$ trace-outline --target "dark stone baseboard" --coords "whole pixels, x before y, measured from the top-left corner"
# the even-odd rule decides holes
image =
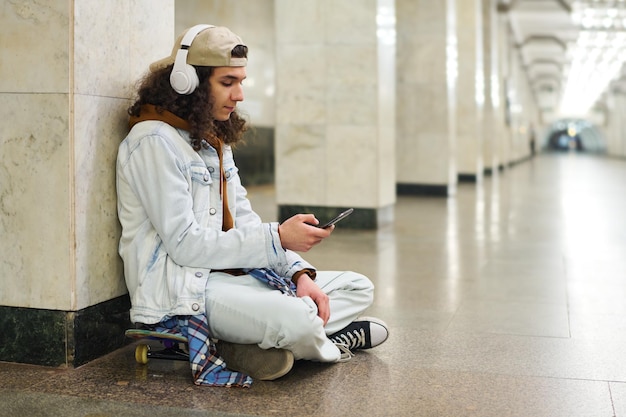
[[[66,311],[0,306],[0,361],[24,363],[47,366],[77,367],[123,346],[126,342],[123,331],[131,326],[129,318],[130,301],[128,294],[78,311]]]
[[[467,174],[459,173],[458,176],[458,181],[464,183],[476,183],[478,180],[478,175],[476,174]]]
[[[338,224],[337,227],[352,229],[375,229],[379,227],[384,223],[390,222],[388,209],[360,208],[355,208],[353,213]],[[333,207],[294,205],[279,205],[279,218],[281,222],[294,215],[300,213],[313,213],[319,221],[323,223],[333,218],[349,207]]]
[[[397,195],[406,195],[429,196],[434,196],[447,197],[449,194],[448,187],[447,185],[425,184],[407,184],[397,183],[396,188]]]

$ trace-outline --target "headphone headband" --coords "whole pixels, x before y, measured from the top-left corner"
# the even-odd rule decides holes
[[[197,35],[204,30],[209,28],[216,27],[213,25],[204,24],[200,24],[192,27],[187,31],[185,35],[181,41],[181,48],[188,47],[184,49],[188,49]]]

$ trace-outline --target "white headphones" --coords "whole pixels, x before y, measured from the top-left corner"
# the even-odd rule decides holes
[[[170,83],[172,87],[177,93],[187,95],[193,93],[199,84],[199,80],[195,68],[191,65],[187,63],[188,50],[196,36],[204,30],[215,26],[211,25],[202,24],[191,27],[186,33],[181,42],[180,48],[177,52],[172,71],[170,75]]]

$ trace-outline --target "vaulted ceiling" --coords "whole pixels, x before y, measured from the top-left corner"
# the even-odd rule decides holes
[[[609,27],[605,17],[597,24],[606,24],[598,29],[604,31],[610,31],[613,37],[615,33],[624,32],[626,25],[626,0],[499,0],[498,11],[508,15],[515,44],[539,108],[543,114],[544,119],[555,119],[567,115],[562,114],[560,104],[566,89],[567,81],[575,55],[579,33],[585,30],[594,30],[599,28],[590,26],[592,22],[581,20],[581,16],[586,18],[590,13],[585,9],[589,7],[608,16],[615,15],[617,23]],[[626,90],[626,77],[623,70],[616,76],[617,81],[612,82],[607,88]],[[598,65],[602,56],[606,52],[599,52]],[[622,54],[626,54],[626,48],[622,48]],[[591,80],[585,79],[585,83]]]

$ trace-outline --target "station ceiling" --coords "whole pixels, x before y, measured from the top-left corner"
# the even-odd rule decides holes
[[[623,64],[626,59],[626,0],[498,0],[498,10],[507,16],[513,38],[515,52],[519,53],[524,70],[544,120],[555,120],[561,118],[587,115],[601,108],[607,91],[626,93],[626,72]]]

